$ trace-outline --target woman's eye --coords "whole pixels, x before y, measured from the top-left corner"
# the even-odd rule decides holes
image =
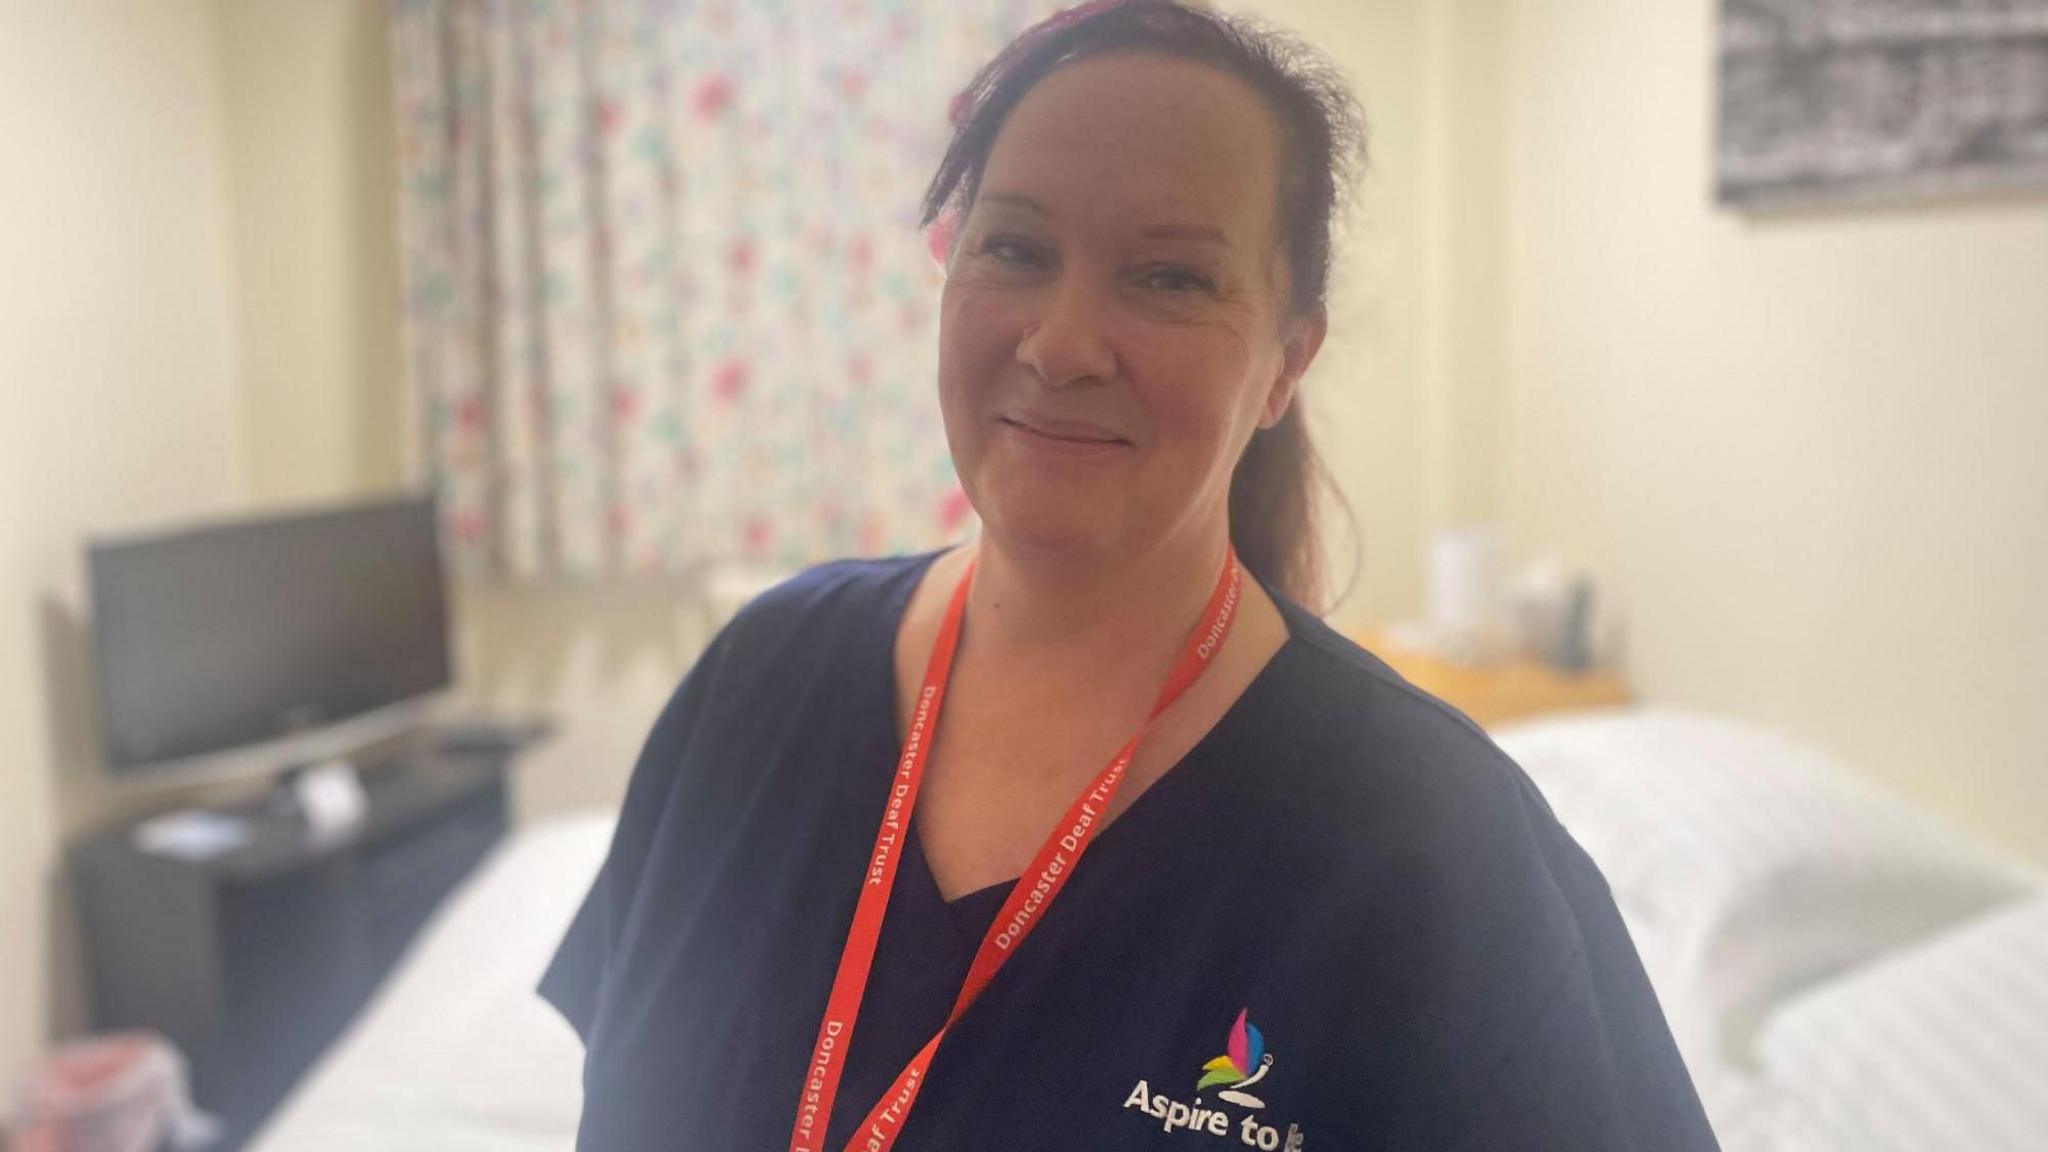
[[[1146,287],[1168,292],[1209,292],[1213,290],[1213,283],[1208,277],[1191,269],[1167,266],[1150,269],[1143,273],[1142,282]]]
[[[981,245],[981,252],[1003,263],[1023,265],[1035,263],[1038,258],[1036,248],[1028,242],[1014,237],[996,236],[988,239]]]

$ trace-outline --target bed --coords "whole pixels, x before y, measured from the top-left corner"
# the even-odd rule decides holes
[[[1580,713],[1500,730],[1495,740],[1526,769],[1608,877],[1725,1148],[1732,1152],[1875,1152],[1931,1149],[2010,1152],[2048,1147],[2048,883],[2039,871],[1969,840],[1810,750],[1754,727],[1682,711],[1650,708]],[[447,904],[385,987],[249,1146],[257,1152],[571,1149],[580,1100],[581,1049],[572,1031],[531,991],[604,854],[612,822],[596,814],[549,820],[514,833]]]
[[[613,823],[608,815],[591,814],[549,820],[513,832],[448,900],[360,1016],[311,1070],[247,1147],[272,1152],[562,1152],[573,1147],[581,1099],[582,1047],[570,1027],[532,991],[603,859]]]

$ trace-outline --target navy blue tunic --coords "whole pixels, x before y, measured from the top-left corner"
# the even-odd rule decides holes
[[[1278,595],[1290,636],[1280,650],[1199,744],[1103,830],[1054,906],[943,1042],[898,1146],[906,1152],[945,1149],[1650,1149],[1673,1152],[1715,1147],[1697,1098],[1605,883],[1520,770],[1475,725]],[[587,1045],[580,1150],[764,1151],[786,1147],[814,1039],[897,757],[893,639],[911,593],[933,556],[823,565],[758,598],[718,635],[664,709],[635,768],[610,853],[540,986]],[[838,1152],[904,1064],[942,1022],[1007,885],[944,901],[912,834],[908,840],[824,1148]]]

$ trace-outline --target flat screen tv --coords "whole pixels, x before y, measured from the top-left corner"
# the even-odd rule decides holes
[[[217,768],[280,771],[348,753],[414,726],[452,682],[447,603],[436,512],[431,497],[404,498],[88,542],[88,573],[105,762],[112,773],[128,775]]]

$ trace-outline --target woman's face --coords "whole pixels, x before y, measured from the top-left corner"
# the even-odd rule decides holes
[[[1231,472],[1255,428],[1277,422],[1322,338],[1322,314],[1287,320],[1287,269],[1275,229],[1279,152],[1276,122],[1255,92],[1226,72],[1175,58],[1131,53],[1089,58],[1061,68],[1035,86],[1014,109],[995,141],[951,259],[941,307],[939,395],[958,476],[988,531],[1009,545],[1036,551],[1144,550],[1177,538],[1196,539],[1224,525]]]

